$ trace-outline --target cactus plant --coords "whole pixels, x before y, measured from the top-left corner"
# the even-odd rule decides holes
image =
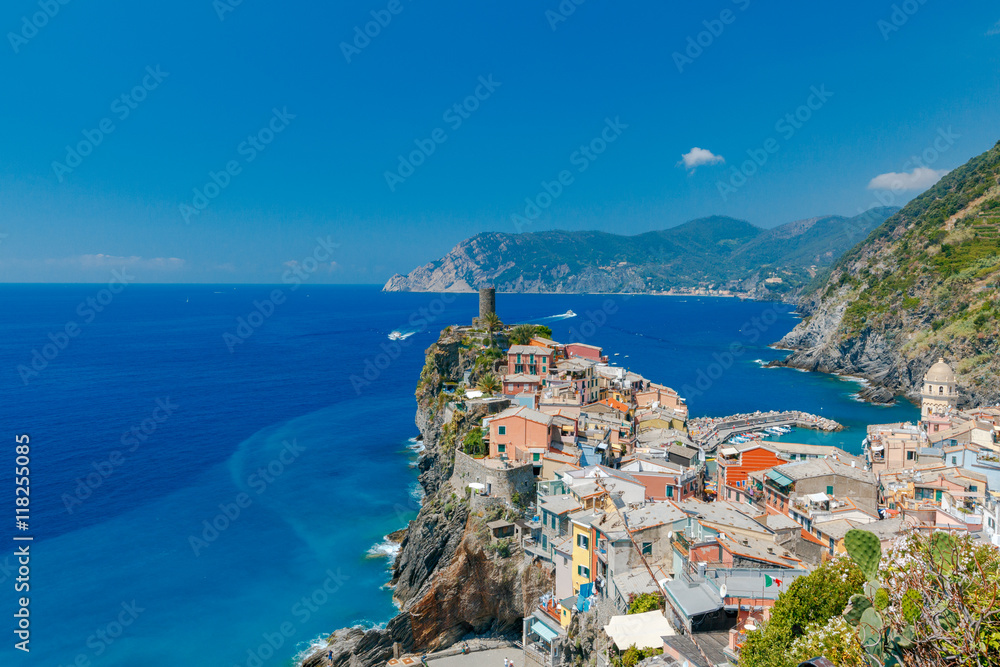
[[[859,567],[869,581],[874,582],[877,576],[881,554],[881,545],[877,536],[870,532],[858,529],[851,529],[846,534],[844,540],[845,546],[850,557]]]
[[[844,617],[850,625],[857,627],[864,612],[872,606],[871,602],[865,595],[855,594],[850,598],[848,606],[844,613]]]
[[[953,568],[953,555],[956,544],[956,540],[951,534],[942,532],[935,532],[931,537],[930,553],[932,562],[944,573],[947,574],[951,572]]]
[[[888,592],[883,588],[879,588],[876,592],[872,601],[874,609],[880,612],[885,610],[889,604],[889,599]]]
[[[901,605],[903,617],[911,626],[920,616],[923,603],[921,594],[917,591],[913,589],[909,589],[903,594]]]

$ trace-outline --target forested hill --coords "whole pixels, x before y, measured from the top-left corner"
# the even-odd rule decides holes
[[[805,297],[801,308],[810,315],[781,342],[796,351],[786,362],[798,367],[863,375],[876,381],[885,399],[893,392],[917,393],[926,368],[942,355],[957,372],[965,400],[975,403],[1000,401],[1000,388],[993,379],[1000,370],[1000,341],[998,337],[1000,264],[1000,143],[991,149],[952,172],[889,219],[836,263],[827,282]]]
[[[826,216],[793,222],[771,229],[763,229],[741,220],[718,216],[694,220],[669,229],[628,236],[592,231],[551,231],[517,234],[492,232],[479,234],[458,244],[447,256],[415,269],[406,276],[395,274],[384,286],[385,291],[467,291],[493,284],[500,292],[550,292],[563,293],[658,292],[681,288],[732,289],[762,298],[794,295],[812,281],[822,280],[836,260],[898,209],[878,208],[854,217]]]

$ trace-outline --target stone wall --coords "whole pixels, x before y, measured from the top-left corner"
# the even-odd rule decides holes
[[[469,483],[490,484],[491,495],[509,502],[514,492],[523,497],[531,495],[535,486],[535,480],[532,463],[515,464],[505,468],[497,468],[495,459],[488,465],[456,449],[454,469],[451,481],[457,493],[464,494]]]

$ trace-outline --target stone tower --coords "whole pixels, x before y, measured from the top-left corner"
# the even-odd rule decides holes
[[[479,289],[479,320],[481,321],[488,315],[496,312],[495,307],[495,287],[484,287]]]
[[[957,408],[959,397],[956,378],[952,368],[940,357],[931,367],[924,376],[921,394],[922,399],[921,414],[924,419],[931,415],[945,415]]]

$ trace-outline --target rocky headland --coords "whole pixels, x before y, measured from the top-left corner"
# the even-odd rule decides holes
[[[401,547],[393,567],[391,583],[400,612],[382,628],[366,629],[359,627],[339,629],[328,637],[324,645],[299,663],[303,667],[327,667],[326,653],[332,650],[336,667],[375,667],[401,654],[423,653],[447,647],[470,633],[519,636],[523,616],[550,584],[539,569],[526,566],[518,544],[506,558],[487,549],[489,538],[484,525],[487,518],[472,511],[466,499],[454,493],[450,480],[454,463],[456,445],[473,424],[477,426],[486,412],[473,406],[466,411],[448,411],[443,382],[459,382],[466,370],[476,371],[476,352],[464,346],[460,336],[446,329],[426,353],[426,361],[416,392],[416,422],[426,447],[419,462],[420,482],[426,494],[416,518],[410,522],[400,543]]]

